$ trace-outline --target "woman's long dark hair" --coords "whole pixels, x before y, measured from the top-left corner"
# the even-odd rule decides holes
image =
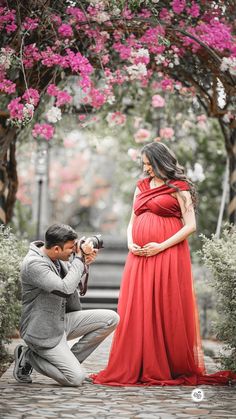
[[[192,200],[194,207],[196,207],[197,203],[197,194],[196,189],[194,185],[188,177],[186,176],[184,168],[179,164],[173,152],[164,144],[160,142],[154,142],[146,145],[141,149],[141,155],[145,154],[149,161],[156,176],[164,181],[165,184],[176,189],[176,191],[181,192],[176,186],[171,184],[171,180],[180,180],[185,181],[188,183]]]

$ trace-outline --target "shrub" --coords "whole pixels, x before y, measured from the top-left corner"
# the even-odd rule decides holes
[[[196,294],[197,299],[197,303],[199,315],[201,335],[202,339],[210,339],[215,338],[214,328],[213,327],[213,323],[217,318],[216,306],[215,301],[215,293],[212,288],[207,279],[209,275],[209,271],[208,269],[208,274],[207,278],[203,273],[203,277],[198,279],[194,281],[194,286]]]
[[[26,253],[27,249],[27,243],[16,238],[16,236],[12,233],[10,229],[0,225],[0,356],[4,356],[4,343],[9,342],[9,337],[18,325],[21,304],[20,301],[20,279],[19,275],[20,271],[20,266],[22,259]]]
[[[236,371],[236,256],[236,226],[225,225],[220,239],[213,235],[211,239],[202,236],[203,240],[202,257],[205,264],[212,272],[212,279],[210,279],[212,285],[216,291],[217,301],[217,307],[219,312],[219,316],[215,326],[217,338],[226,344],[226,349],[230,350],[229,355],[221,355],[221,361],[224,367]]]

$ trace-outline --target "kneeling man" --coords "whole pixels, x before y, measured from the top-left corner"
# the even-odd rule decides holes
[[[13,375],[18,382],[25,383],[32,383],[31,375],[33,368],[40,373],[52,378],[63,386],[80,386],[86,377],[86,373],[81,364],[116,327],[119,320],[118,314],[112,310],[98,309],[82,311],[80,301],[78,288],[83,295],[86,285],[83,279],[86,275],[87,265],[95,260],[97,252],[93,247],[92,243],[88,238],[81,246],[77,241],[77,234],[70,226],[62,224],[54,224],[48,228],[45,234],[45,242],[39,241],[31,243],[29,251],[23,261],[21,270],[22,290],[22,314],[20,324],[20,333],[27,346],[18,345],[15,350],[15,363]],[[66,341],[79,338],[71,348]]]

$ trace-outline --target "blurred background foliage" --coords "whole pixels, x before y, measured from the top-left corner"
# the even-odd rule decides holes
[[[132,86],[125,96],[120,96],[120,103],[115,103],[95,116],[91,115],[90,121],[85,123],[79,121],[78,115],[69,112],[58,124],[56,138],[50,144],[50,168],[49,166],[51,219],[61,219],[84,231],[98,229],[108,234],[121,234],[125,237],[136,181],[143,174],[138,153],[144,144],[157,138],[166,143],[176,154],[180,163],[195,183],[199,194],[199,203],[197,211],[198,231],[191,239],[191,250],[198,250],[201,246],[198,234],[202,233],[209,237],[216,229],[222,193],[222,185],[226,162],[226,154],[224,148],[224,141],[217,120],[206,118],[198,102],[194,100],[189,92],[181,99],[170,92],[162,94],[166,106],[159,108],[151,107],[153,95],[159,91],[143,91]],[[35,177],[35,163],[36,141],[26,144],[22,142],[18,149],[18,163],[20,186],[13,224],[17,234],[24,217],[20,202],[24,204],[27,220],[32,206]],[[112,121],[110,115],[118,112],[125,117],[125,122],[116,124]],[[159,136],[162,129],[172,130],[174,134],[167,138]]]

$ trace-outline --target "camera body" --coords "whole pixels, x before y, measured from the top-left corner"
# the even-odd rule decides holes
[[[99,249],[104,248],[103,241],[101,234],[97,234],[87,238],[88,239],[92,242],[94,249]],[[81,247],[81,246],[85,241],[86,240],[81,240],[80,243],[80,249]]]
[[[94,235],[90,237],[89,238],[93,244],[93,246],[95,249],[99,249],[104,248],[103,241],[101,234],[97,234],[99,235]]]

